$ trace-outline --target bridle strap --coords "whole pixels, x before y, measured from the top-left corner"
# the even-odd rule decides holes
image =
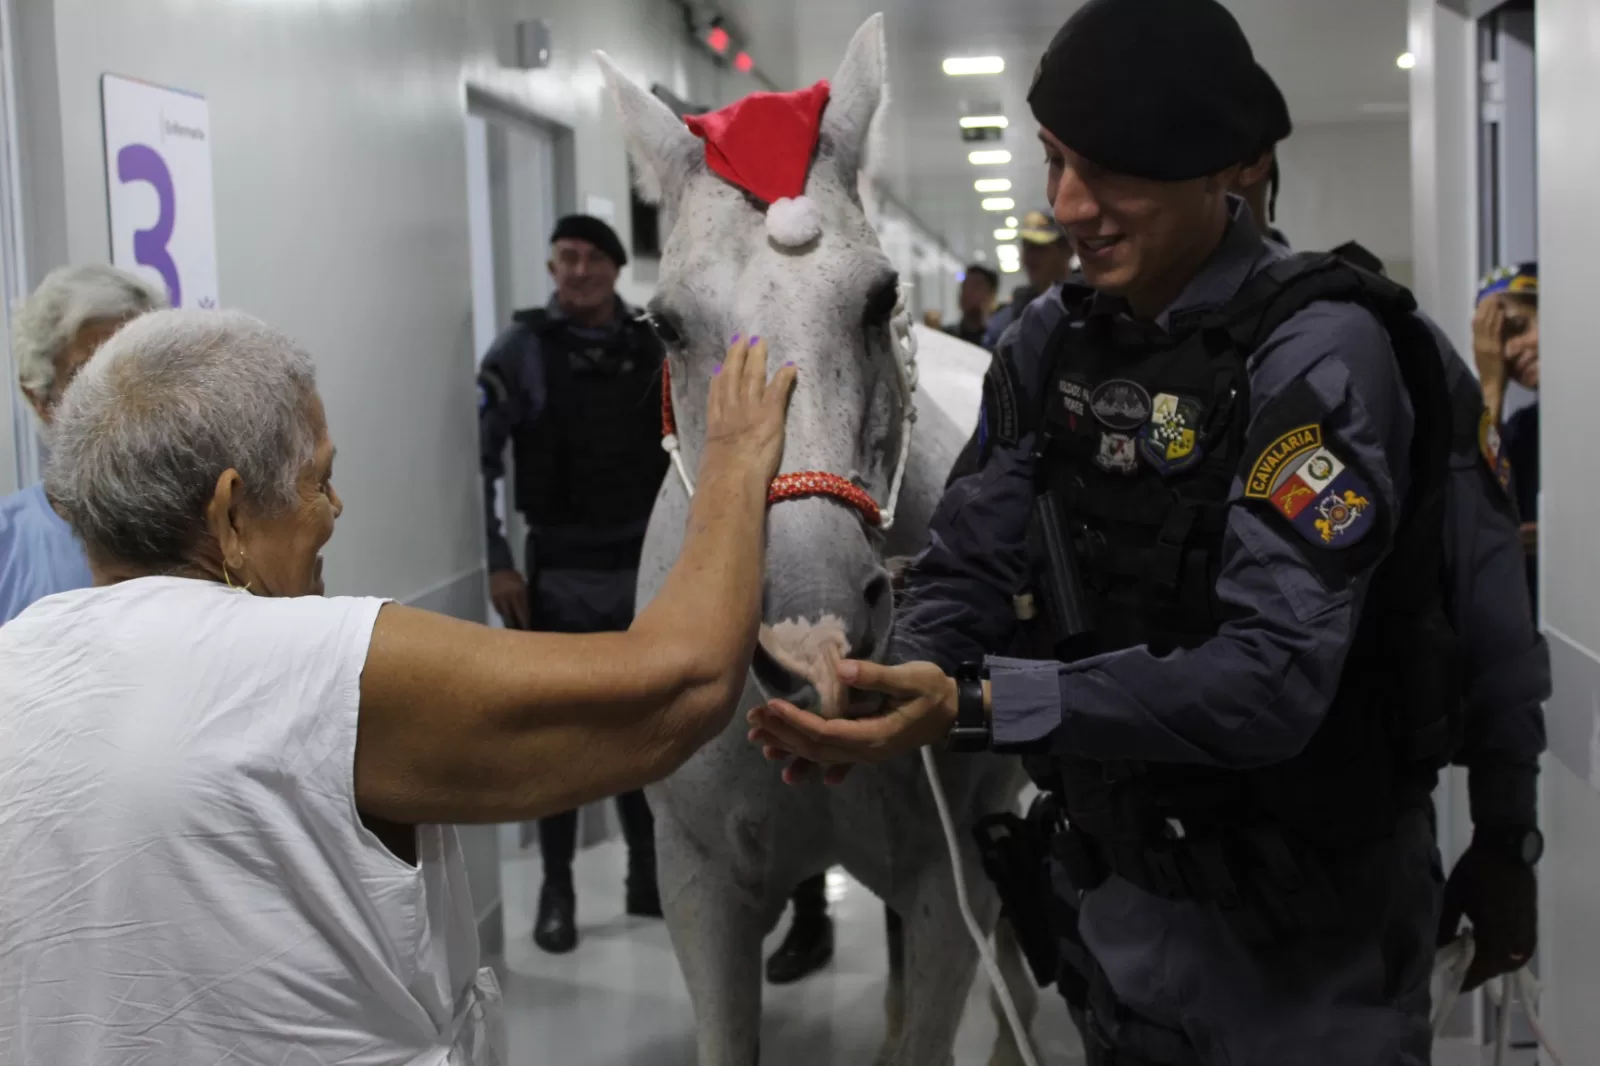
[[[916,343],[906,304],[906,288],[902,285],[891,326],[891,334],[905,412],[896,467],[891,483],[887,508],[881,508],[869,493],[849,479],[829,472],[803,471],[780,475],[770,483],[767,500],[769,506],[789,500],[811,497],[829,497],[844,503],[860,513],[868,525],[886,531],[893,526],[894,510],[903,482],[910,451],[915,414],[914,400]],[[687,494],[693,497],[694,487],[683,457],[672,404],[670,374],[667,362],[662,362],[662,447],[668,453]]]

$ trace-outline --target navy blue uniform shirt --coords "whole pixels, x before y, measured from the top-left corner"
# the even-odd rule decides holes
[[[1011,644],[1017,625],[1013,597],[1028,582],[1025,531],[1035,494],[1032,434],[1012,446],[996,441],[983,468],[951,485],[930,523],[929,544],[909,568],[907,594],[896,628],[894,660],[928,659],[947,669],[988,655],[996,748],[1037,743],[1092,759],[1178,762],[1241,769],[1287,761],[1307,744],[1329,710],[1377,560],[1333,588],[1323,583],[1289,525],[1250,507],[1230,507],[1216,594],[1234,610],[1215,637],[1192,649],[1157,657],[1142,645],[1067,664],[994,657]],[[1469,707],[1475,710],[1462,760],[1473,766],[1473,810],[1478,821],[1531,819],[1537,755],[1544,745],[1538,702],[1548,692],[1548,667],[1526,615],[1489,601],[1502,590],[1502,556],[1517,534],[1487,521],[1492,510],[1481,488],[1456,494],[1447,563],[1477,580],[1458,580],[1456,611],[1468,618]],[[1413,414],[1387,332],[1368,310],[1352,304],[1316,303],[1287,320],[1249,360],[1251,425],[1292,385],[1304,381],[1324,410],[1324,432],[1363,469],[1386,521],[1396,523],[1405,494]],[[1253,274],[1289,253],[1262,240],[1252,225],[1236,220],[1207,265],[1155,324],[1164,328],[1176,313],[1220,307],[1234,297]],[[1050,375],[1041,364],[1051,334],[1067,313],[1057,289],[1033,302],[999,343],[1023,392],[1041,387]],[[1122,302],[1102,295],[1091,302],[1090,315],[1127,313]],[[1244,488],[1236,477],[1230,500],[1238,505]]]

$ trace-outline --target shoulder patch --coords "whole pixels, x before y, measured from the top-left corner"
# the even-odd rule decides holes
[[[1503,441],[1498,424],[1486,406],[1481,415],[1478,435],[1479,449],[1489,471],[1504,492],[1510,493],[1511,488],[1512,469],[1509,460],[1504,454]]]
[[[1320,426],[1312,425],[1298,428],[1276,439],[1253,464],[1244,490],[1249,497],[1268,501],[1275,513],[1289,522],[1300,536],[1314,545],[1331,548],[1349,548],[1362,541],[1374,526],[1377,515],[1372,488],[1323,438]]]
[[[999,353],[992,361],[983,386],[983,403],[980,414],[985,446],[993,441],[1008,447],[1015,447],[1021,439],[1019,399],[1009,357]]]

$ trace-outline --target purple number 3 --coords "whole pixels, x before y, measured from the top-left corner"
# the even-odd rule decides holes
[[[159,217],[151,228],[136,231],[134,235],[134,255],[137,263],[157,270],[167,285],[171,306],[182,307],[182,292],[177,267],[167,248],[175,223],[175,196],[171,174],[163,159],[153,148],[142,144],[131,144],[122,148],[117,156],[118,178],[124,184],[142,181],[152,186],[158,197]]]

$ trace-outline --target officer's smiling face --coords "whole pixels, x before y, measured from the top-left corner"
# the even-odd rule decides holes
[[[596,246],[587,241],[564,237],[553,244],[549,269],[561,307],[569,313],[579,315],[610,307],[614,298],[619,267]]]
[[[1226,174],[1179,182],[1163,182],[1111,173],[1072,151],[1047,130],[1040,130],[1048,164],[1048,192],[1056,218],[1065,230],[1088,283],[1102,292],[1128,299],[1136,314],[1152,318],[1178,297],[1215,248],[1227,224]]]

